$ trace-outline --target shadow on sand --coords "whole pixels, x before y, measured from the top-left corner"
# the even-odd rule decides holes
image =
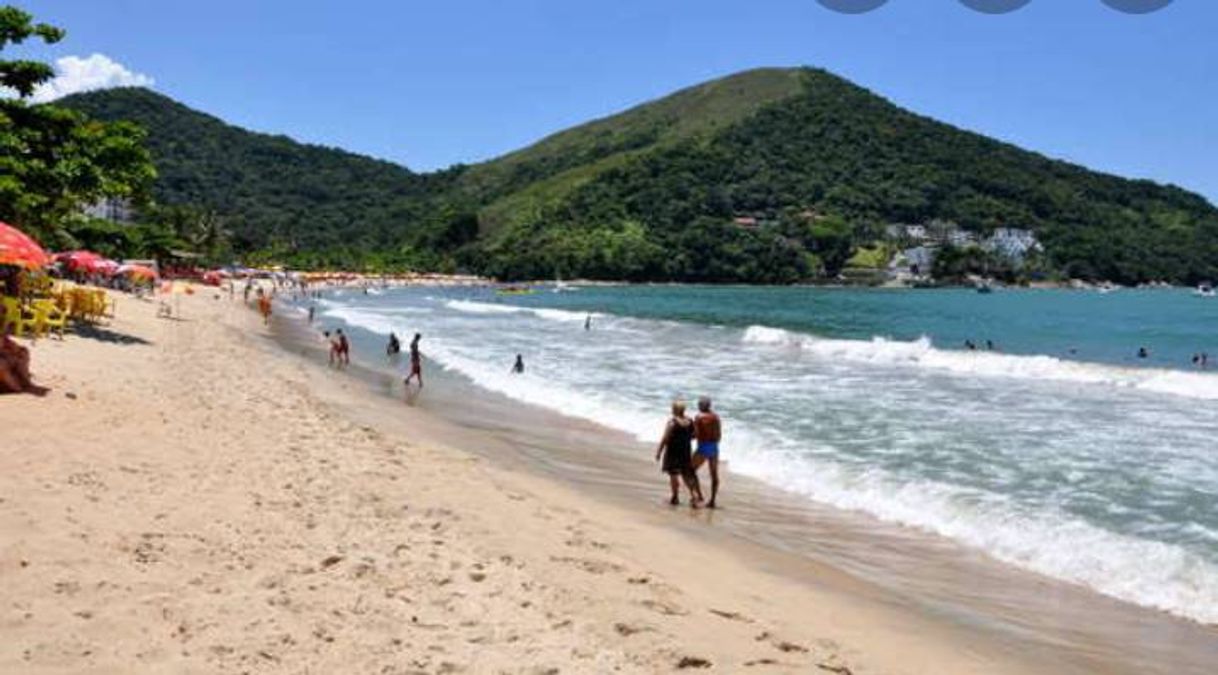
[[[142,338],[127,334],[117,332],[105,327],[88,324],[81,324],[75,327],[74,333],[77,337],[111,343],[120,344],[130,344],[151,345],[151,342]]]

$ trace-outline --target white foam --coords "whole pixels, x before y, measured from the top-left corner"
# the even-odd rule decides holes
[[[589,316],[589,312],[578,312],[548,308],[535,308],[512,305],[474,302],[476,301],[452,300],[445,303],[448,308],[467,313],[478,314],[512,314],[527,313],[546,320],[564,322],[583,322]],[[592,315],[595,319],[601,315],[593,313]]]
[[[531,374],[518,375],[510,373],[508,369],[494,366],[462,356],[452,349],[441,339],[434,339],[430,342],[427,354],[445,369],[465,376],[484,389],[508,396],[516,400],[574,417],[594,421],[636,435],[640,440],[649,439],[663,427],[664,417],[632,408],[608,396],[599,396],[559,385],[552,380]]]
[[[898,481],[878,469],[856,471],[831,463],[810,462],[806,456],[764,450],[764,446],[753,453],[737,447],[733,452],[733,469],[834,507],[866,513],[884,521],[912,527],[957,541],[988,553],[994,558],[1050,577],[1081,585],[1109,596],[1209,624],[1218,623],[1218,565],[1179,546],[1117,534],[1057,512],[1027,511],[1003,496],[926,481]]]
[[[817,358],[897,366],[922,367],[967,376],[1000,377],[1035,380],[1049,380],[1103,385],[1210,400],[1218,400],[1218,375],[1157,369],[1140,369],[1072,361],[1046,356],[1011,355],[980,351],[972,352],[936,349],[926,336],[914,341],[896,341],[877,337],[870,341],[829,339],[763,326],[752,326],[745,331],[742,340],[748,344],[782,346],[796,349]]]
[[[462,300],[449,300],[444,303],[448,308],[467,313],[482,314],[507,314],[525,312],[526,308],[508,305],[485,303]]]

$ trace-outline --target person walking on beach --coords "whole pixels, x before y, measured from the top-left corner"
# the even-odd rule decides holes
[[[691,447],[694,434],[694,421],[685,415],[686,406],[683,401],[673,401],[671,409],[672,413],[656,451],[655,459],[662,462],[662,471],[669,476],[671,494],[670,505],[679,505],[679,486],[682,479],[690,493],[692,508],[699,508],[703,500],[696,475],[692,467]]]
[[[525,370],[525,366],[523,360],[522,354],[517,354],[516,359],[511,371],[514,374],[523,374]]]
[[[403,383],[409,387],[411,380],[417,378],[418,383],[420,390],[423,386],[423,380],[421,372],[421,354],[419,348],[419,343],[421,339],[421,334],[416,333],[410,344],[410,372]]]
[[[694,419],[694,429],[697,446],[692,462],[692,470],[696,478],[702,464],[708,464],[711,480],[711,495],[706,507],[714,509],[720,484],[719,471],[719,447],[722,435],[720,417],[711,409],[712,403],[710,397],[699,397],[698,406],[699,412]]]
[[[348,339],[341,329],[337,329],[335,332],[333,352],[335,361],[340,368],[350,364],[350,356],[349,358],[350,345]]]
[[[259,291],[258,304],[259,311],[263,319],[264,325],[269,325],[270,318],[272,313],[272,302],[269,296]]]

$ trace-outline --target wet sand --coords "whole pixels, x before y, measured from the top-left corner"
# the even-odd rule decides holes
[[[1185,660],[1149,669],[1131,654],[1150,642],[1127,645],[1123,655],[1090,652],[1070,636],[1033,649],[967,613],[958,616],[927,603],[916,584],[903,594],[833,560],[845,523],[730,477],[722,513],[662,507],[662,480],[649,463],[635,461],[638,445],[592,426],[470,394],[456,383],[433,379],[413,407],[402,404],[395,378],[372,370],[354,377],[328,369],[308,340],[285,351],[251,312],[209,290],[181,300],[182,320],[158,320],[152,303],[125,301],[116,320],[90,337],[40,342],[33,350],[35,374],[54,391],[47,399],[6,397],[0,406],[0,672],[45,673],[219,672],[500,673],[716,671],[870,673],[1198,672]],[[1156,625],[1190,657],[1197,652],[1174,622]],[[959,586],[989,584],[961,562]],[[865,529],[855,534],[864,545],[887,546]]]

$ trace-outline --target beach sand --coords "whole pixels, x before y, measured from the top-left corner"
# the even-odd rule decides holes
[[[4,397],[0,406],[0,673],[536,673],[673,672],[988,673],[1059,672],[1055,664],[967,637],[891,606],[865,585],[840,572],[742,543],[730,547],[703,535],[703,522],[660,506],[665,488],[657,475],[656,503],[630,510],[544,476],[490,461],[467,448],[479,435],[457,434],[424,413],[371,393],[359,382],[278,347],[252,311],[209,288],[179,299],[181,319],[157,319],[155,303],[121,299],[115,320],[88,335],[41,341],[32,349],[35,377],[54,391],[46,398]]]

